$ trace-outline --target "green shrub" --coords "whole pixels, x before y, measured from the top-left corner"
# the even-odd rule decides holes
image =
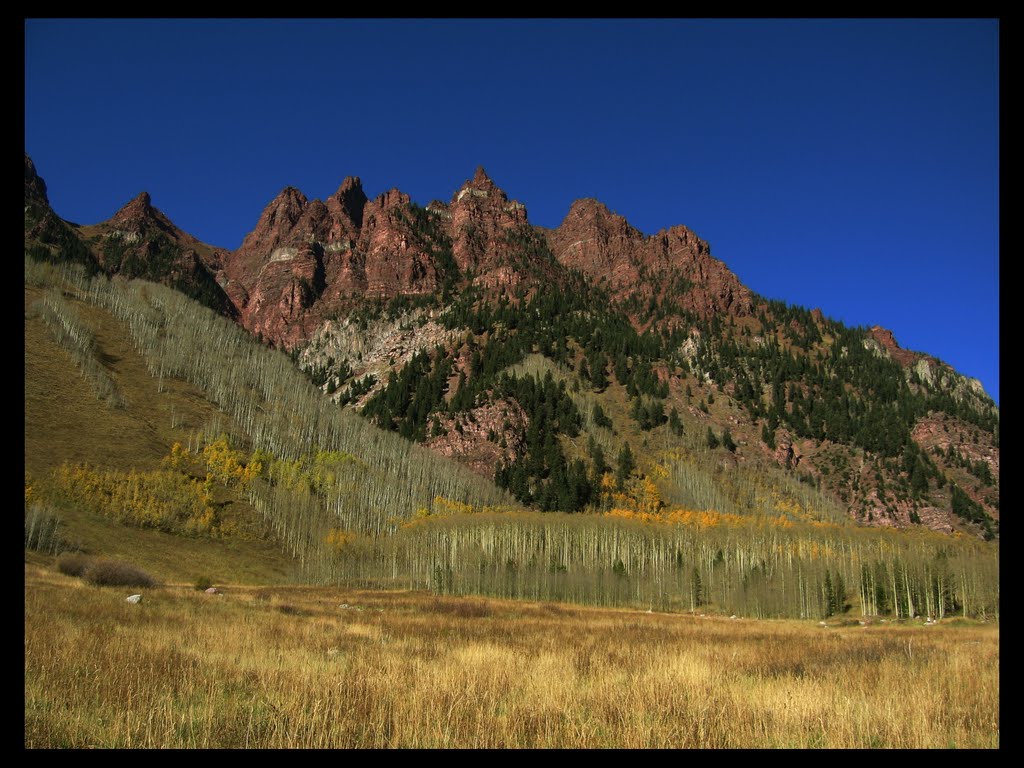
[[[211,578],[207,576],[200,576],[195,581],[193,586],[196,591],[205,591],[213,586],[213,582]]]

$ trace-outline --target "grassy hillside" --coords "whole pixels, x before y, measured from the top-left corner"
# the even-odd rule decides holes
[[[144,360],[128,340],[121,325],[109,312],[90,303],[45,288],[25,286],[25,461],[27,470],[40,474],[65,462],[97,464],[122,469],[156,469],[174,441],[186,440],[191,431],[238,430],[195,386],[178,379],[159,380],[151,376]],[[112,408],[82,372],[71,352],[61,347],[44,318],[47,304],[59,303],[64,311],[92,334],[95,346],[92,354],[116,392],[119,402]]]
[[[181,380],[159,381],[150,376],[144,361],[127,341],[119,323],[105,310],[83,301],[57,295],[69,313],[93,333],[95,357],[118,396],[116,408],[96,393],[71,354],[60,346],[43,318],[47,289],[25,285],[25,454],[26,484],[38,497],[52,487],[52,472],[63,465],[89,465],[121,470],[158,470],[173,443],[200,429],[230,429],[230,421],[194,387]],[[240,539],[184,538],[161,531],[123,525],[93,513],[59,494],[51,492],[49,500],[60,523],[59,532],[64,547],[141,564],[161,582],[190,583],[203,575],[222,583],[277,583],[300,578],[299,567],[270,536]],[[238,515],[258,522],[256,512],[240,498],[235,504]]]
[[[415,448],[325,401],[283,355],[263,347],[233,325],[178,293],[158,285],[87,278],[82,271],[26,259],[25,435],[26,492],[49,505],[60,519],[65,546],[140,560],[162,579],[183,580],[202,574],[229,581],[276,581],[284,577],[319,578],[317,556],[334,551],[324,542],[332,530],[381,531],[441,496],[478,504],[502,502],[507,498],[490,483],[420,448]],[[209,495],[218,512],[235,518],[248,536],[184,537],[149,528],[139,515],[127,525],[114,524],[85,489],[58,477],[59,467],[91,467],[89,478],[122,485],[133,472],[149,472],[157,480],[174,477],[166,462],[175,443],[195,450],[194,460],[178,472],[199,479],[215,468],[202,466],[202,450],[223,435],[248,456],[260,451],[267,473],[245,489],[216,477]]]
[[[310,582],[429,588],[442,593],[472,593],[760,616],[825,617],[853,612],[866,616],[997,616],[999,611],[998,544],[932,533],[858,529],[836,513],[828,497],[763,463],[707,448],[688,420],[682,435],[668,441],[665,424],[645,430],[624,414],[627,396],[616,383],[599,392],[575,391],[564,368],[533,355],[491,379],[500,387],[518,387],[538,419],[569,426],[544,437],[525,472],[543,499],[560,503],[544,473],[571,475],[609,430],[573,413],[601,401],[612,416],[614,447],[626,438],[635,445],[639,472],[618,468],[599,479],[602,497],[589,514],[527,512],[488,479],[375,425],[324,397],[284,354],[262,346],[229,321],[164,286],[95,277],[26,259],[26,389],[26,516],[41,505],[61,518],[69,544],[104,553],[128,552],[169,581],[194,579],[203,562],[173,555],[174,550],[240,553],[234,572],[225,560],[220,579],[240,581],[249,545],[281,548],[292,565],[268,568],[268,581],[296,572]],[[49,381],[59,382],[82,409],[62,420],[63,404],[50,393]],[[403,400],[389,395],[388,418],[402,418]]]

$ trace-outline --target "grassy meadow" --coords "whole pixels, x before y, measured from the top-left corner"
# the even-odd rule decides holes
[[[999,626],[951,618],[932,626],[846,620],[825,627],[810,621],[736,619],[479,598],[440,597],[426,592],[367,591],[317,586],[225,587],[222,595],[208,595],[182,583],[143,589],[141,605],[126,603],[126,587],[97,587],[58,573],[51,558],[29,553],[25,565],[25,746],[32,748],[245,748],[774,748],[994,748],[999,746]]]

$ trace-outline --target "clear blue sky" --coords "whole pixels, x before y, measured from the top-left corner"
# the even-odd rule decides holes
[[[765,296],[814,307],[851,325],[886,325],[904,347],[929,352],[983,383],[999,401],[999,26],[996,20],[574,20],[250,21],[236,20],[27,20],[25,27],[25,146],[46,181],[57,214],[78,223],[97,223],[144,189],[177,225],[212,245],[235,249],[282,186],[294,185],[311,198],[331,195],[347,174],[360,176],[370,197],[396,186],[421,204],[450,197],[479,164],[543,226],[557,226],[576,197],[597,197],[646,234],[680,223],[693,228],[749,287]]]

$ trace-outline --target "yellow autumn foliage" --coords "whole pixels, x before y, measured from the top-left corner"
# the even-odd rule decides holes
[[[174,469],[181,470],[187,467],[191,461],[192,457],[188,450],[178,442],[173,443],[169,456],[164,457],[163,462],[168,466]]]
[[[336,528],[331,528],[328,532],[325,538],[325,543],[329,549],[336,553],[340,553],[357,539],[357,533]]]
[[[654,515],[664,508],[659,489],[652,479],[645,474],[627,479],[621,488],[617,487],[615,480],[607,473],[602,479],[602,495],[613,509],[631,510],[641,513]]]
[[[472,505],[443,497],[438,495],[434,500],[435,510],[434,514],[438,514],[442,516],[456,514],[471,514],[475,511]]]
[[[516,516],[524,511],[498,505],[489,505],[477,506],[440,496],[435,496],[432,508],[422,507],[418,508],[412,519],[396,522],[401,528],[410,528],[429,521],[465,515],[493,514],[498,513],[510,516]]]
[[[219,481],[230,487],[244,486],[260,475],[263,467],[259,460],[246,460],[246,455],[241,451],[232,449],[226,437],[222,436],[203,449],[202,456],[208,470]]]
[[[696,510],[679,507],[654,511],[629,507],[613,507],[605,516],[632,520],[640,522],[654,524],[681,525],[705,529],[722,527],[726,528],[743,529],[776,528],[785,529],[793,527],[794,523],[783,515],[777,517],[740,515],[709,510]]]
[[[54,475],[57,490],[72,501],[81,504],[95,513],[124,524],[182,534],[222,536],[230,533],[231,526],[222,525],[214,505],[209,481],[198,481],[177,472],[164,470],[146,472],[99,469],[86,466],[70,466],[65,464],[55,470]]]

